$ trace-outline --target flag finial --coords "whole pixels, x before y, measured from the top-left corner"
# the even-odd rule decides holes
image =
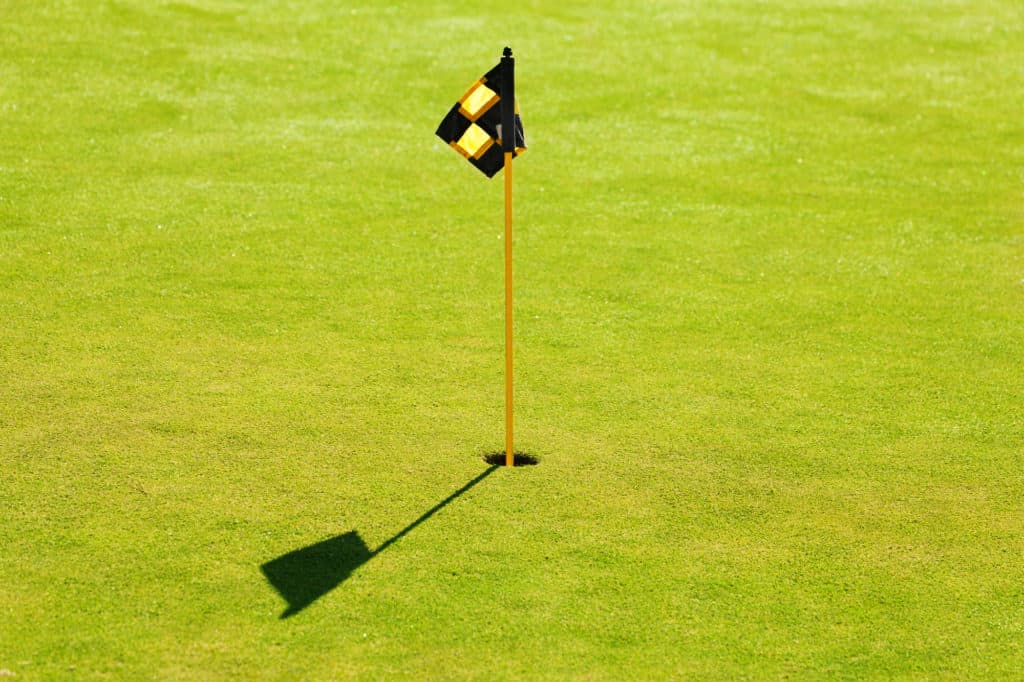
[[[503,51],[503,57],[509,58],[512,57],[512,51],[510,47],[506,46]]]

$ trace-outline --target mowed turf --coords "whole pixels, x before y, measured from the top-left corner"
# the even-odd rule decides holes
[[[517,2],[511,17],[496,3],[187,2],[6,0],[0,11],[0,669],[21,679],[540,679],[1016,677],[1024,665],[1024,10],[1018,1]],[[541,459],[537,466],[487,472],[482,456],[503,448],[502,180],[488,180],[432,135],[437,123],[469,83],[495,64],[505,43],[513,46],[529,151],[516,161],[517,448]],[[361,558],[332,590],[312,561],[290,579],[313,601],[293,615],[261,566],[338,536]],[[444,501],[448,503],[406,534],[394,536]]]

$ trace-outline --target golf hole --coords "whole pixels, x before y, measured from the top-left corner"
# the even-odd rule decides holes
[[[521,452],[514,452],[513,466],[517,467],[522,466],[531,466],[539,463],[539,459],[532,455]],[[483,458],[488,464],[502,466],[506,465],[506,453],[503,451],[486,454]]]

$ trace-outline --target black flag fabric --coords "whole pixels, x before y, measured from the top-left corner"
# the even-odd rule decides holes
[[[493,177],[503,166],[501,108],[498,104],[501,100],[505,82],[503,62],[498,64],[474,83],[450,110],[436,131],[436,135],[465,157],[472,164],[489,177]],[[513,156],[523,153],[526,148],[523,128],[516,103],[514,120],[515,132],[515,149]]]

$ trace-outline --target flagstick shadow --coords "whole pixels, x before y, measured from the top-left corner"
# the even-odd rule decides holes
[[[356,531],[351,531],[290,552],[262,564],[260,568],[265,577],[287,603],[287,607],[279,618],[286,619],[298,613],[345,581],[353,572],[405,536],[444,507],[482,481],[499,467],[495,465],[490,467],[440,502],[393,536],[371,551]]]

